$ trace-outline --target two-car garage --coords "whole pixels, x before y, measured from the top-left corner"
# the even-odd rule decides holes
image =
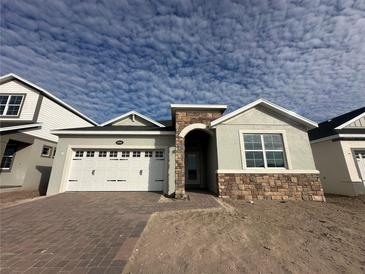
[[[97,149],[88,149],[76,149],[72,150],[72,154],[69,173],[66,190],[69,191],[162,191],[166,177],[166,157],[164,149],[149,149],[143,150],[139,149],[119,150]]]

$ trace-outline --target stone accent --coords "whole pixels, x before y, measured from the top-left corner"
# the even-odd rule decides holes
[[[176,146],[175,159],[175,198],[185,198],[185,139],[179,136],[180,132],[187,126],[196,123],[202,123],[208,125],[212,121],[222,116],[221,111],[217,110],[217,111],[208,110],[210,111],[197,111],[177,110],[175,115],[176,131],[176,138],[175,142]]]
[[[248,200],[252,200],[256,199],[261,200],[300,200],[325,201],[325,198],[322,186],[319,178],[319,174],[256,174],[252,173],[248,174],[234,173],[219,173],[217,176],[219,193],[219,197],[224,198],[228,198]]]

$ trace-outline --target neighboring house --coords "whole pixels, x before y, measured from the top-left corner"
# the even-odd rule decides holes
[[[50,131],[58,128],[81,127],[86,127],[96,125],[96,123],[45,90],[29,82],[14,74],[8,74],[0,78],[0,155],[1,159],[0,174],[0,191],[31,190],[39,190],[41,194],[45,194],[51,170],[53,159],[56,153],[56,148],[58,137],[50,133]]]
[[[361,194],[365,194],[365,107],[361,108],[320,123],[318,128],[314,129],[309,132],[310,139],[316,166],[319,170],[321,174],[321,181],[326,193],[347,195],[351,196]]]
[[[161,191],[169,195],[174,194],[178,198],[184,198],[186,189],[204,189],[215,193],[221,197],[229,197],[241,199],[272,199],[285,200],[289,199],[324,200],[323,192],[315,166],[307,133],[309,129],[316,128],[317,124],[290,111],[261,99],[223,116],[226,105],[171,104],[172,121],[156,121],[133,111],[111,120],[99,126],[59,130],[52,132],[59,137],[58,152],[55,159],[48,190],[48,195],[66,191]]]

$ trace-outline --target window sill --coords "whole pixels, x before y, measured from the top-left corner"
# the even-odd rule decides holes
[[[230,169],[225,169],[217,170],[217,173],[233,173],[248,174],[252,174],[256,173],[261,174],[319,174],[319,170],[294,170],[282,168],[276,168],[272,169],[268,168],[251,168],[249,169],[236,169],[238,170]]]

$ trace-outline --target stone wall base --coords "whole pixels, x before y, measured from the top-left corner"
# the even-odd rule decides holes
[[[325,198],[322,186],[319,178],[319,174],[256,174],[252,173],[248,174],[236,173],[218,173],[217,177],[219,193],[219,197],[224,198],[228,198],[248,200],[302,200],[325,201]]]

